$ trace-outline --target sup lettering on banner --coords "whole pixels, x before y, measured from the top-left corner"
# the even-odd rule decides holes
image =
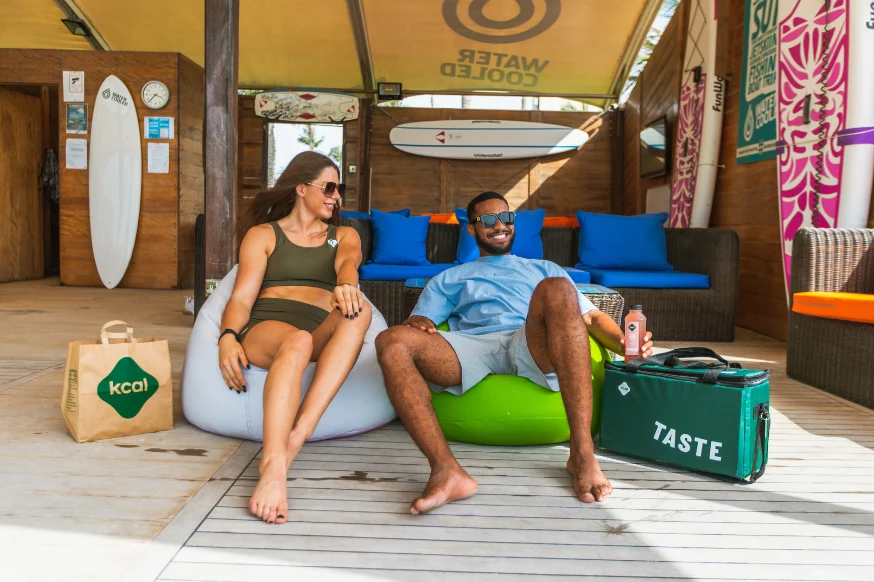
[[[739,165],[776,158],[776,134],[778,42],[778,0],[746,0],[745,27],[741,82],[737,158]]]

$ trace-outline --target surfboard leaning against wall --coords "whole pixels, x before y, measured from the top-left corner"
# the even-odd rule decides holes
[[[874,169],[874,79],[871,73],[871,63],[874,56],[874,8],[869,0],[780,0],[778,36],[777,161],[781,236],[785,282],[788,300],[791,277],[792,241],[798,229],[804,227],[831,228],[864,228],[867,223]]]
[[[716,0],[691,0],[685,50],[682,85],[680,90],[679,111],[674,149],[674,179],[672,187],[670,219],[670,227],[708,227],[709,223],[715,184],[721,134],[726,81],[715,74],[718,15]]]

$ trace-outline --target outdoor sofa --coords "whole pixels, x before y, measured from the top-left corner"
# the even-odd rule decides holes
[[[676,271],[709,276],[709,289],[638,288],[607,285],[624,296],[624,307],[640,303],[648,320],[648,327],[660,341],[730,341],[734,340],[735,314],[737,301],[739,241],[735,231],[716,229],[666,229],[667,259]],[[346,218],[341,222],[357,230],[361,238],[363,255],[361,289],[385,317],[390,326],[399,324],[409,316],[412,307],[409,300],[405,301],[405,278],[430,278],[452,265],[456,258],[460,226],[455,224],[430,223],[426,241],[426,255],[431,265],[412,267],[405,274],[380,277],[380,270],[368,262],[373,252],[373,228],[370,220]],[[541,232],[545,259],[570,268],[578,263],[578,227],[544,227]]]
[[[792,378],[874,409],[874,229],[824,229],[802,228],[794,236],[793,247],[787,356],[787,374]]]

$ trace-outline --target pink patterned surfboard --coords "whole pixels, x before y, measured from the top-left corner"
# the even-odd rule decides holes
[[[874,30],[869,29],[870,0],[781,0],[778,39],[777,140],[780,219],[784,274],[788,300],[791,278],[792,240],[799,227],[864,227],[867,221],[874,157],[874,78],[870,72],[871,62],[874,58]]]
[[[684,75],[680,93],[680,100],[674,151],[674,180],[672,185],[670,219],[670,227],[708,227],[715,185],[722,124],[725,84],[724,80],[715,75],[714,68],[715,61],[718,17],[716,0],[692,0],[684,61]]]

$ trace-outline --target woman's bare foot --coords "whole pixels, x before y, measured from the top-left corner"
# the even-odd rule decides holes
[[[287,485],[287,461],[284,455],[262,456],[259,465],[260,478],[249,503],[249,508],[253,515],[269,523],[283,523],[287,520],[288,512]]]
[[[306,440],[305,438],[301,436],[293,430],[292,431],[289,438],[286,454],[287,467],[286,472],[290,469],[293,462],[295,460]]]
[[[451,502],[471,497],[477,492],[478,486],[475,480],[458,464],[453,467],[433,469],[423,494],[411,504],[410,511],[414,516],[424,513]]]
[[[612,487],[609,481],[603,474],[593,452],[572,454],[567,463],[567,469],[573,478],[573,485],[578,498],[582,501],[588,503],[605,500],[612,492]]]

